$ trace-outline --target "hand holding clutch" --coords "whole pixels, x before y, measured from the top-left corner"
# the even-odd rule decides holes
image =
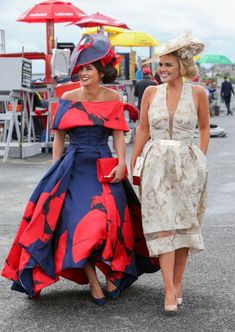
[[[132,176],[133,180],[133,184],[136,185],[140,185],[141,177],[142,172],[144,164],[144,157],[138,156],[136,160]]]
[[[97,159],[97,175],[99,182],[103,183],[107,183],[111,182],[114,178],[114,176],[110,176],[110,174],[114,168],[118,166],[118,158],[101,158]],[[124,178],[122,179],[126,179],[128,175],[128,171],[126,166]]]

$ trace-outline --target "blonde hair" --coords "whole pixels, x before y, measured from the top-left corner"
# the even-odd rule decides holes
[[[173,55],[178,59],[180,67],[180,71],[181,75],[189,79],[193,79],[199,76],[199,71],[198,67],[195,63],[193,59],[194,58],[181,58],[179,54],[178,54],[177,51],[171,53]]]

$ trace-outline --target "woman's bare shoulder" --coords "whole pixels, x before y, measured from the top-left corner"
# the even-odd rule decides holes
[[[158,87],[156,86],[148,86],[145,91],[146,91],[146,94],[151,95],[155,95],[157,91]]]
[[[120,99],[118,92],[112,89],[105,87],[101,87],[102,91],[102,93],[104,101],[119,101]]]
[[[202,96],[207,94],[206,93],[204,87],[201,85],[192,85],[193,93],[194,93],[198,96]]]
[[[78,98],[79,94],[79,87],[78,89],[74,89],[74,90],[67,91],[64,93],[63,94],[61,97],[61,99],[70,100],[74,100]]]
[[[156,94],[158,89],[157,86],[150,86],[146,88],[143,95],[143,100],[147,102],[148,106],[149,105],[152,103],[153,99]]]

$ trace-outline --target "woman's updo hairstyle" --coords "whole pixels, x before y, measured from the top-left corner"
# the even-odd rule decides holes
[[[96,68],[99,73],[103,73],[104,75],[101,79],[104,84],[106,84],[114,82],[117,76],[117,69],[112,65],[114,64],[109,63],[104,66],[102,65],[100,61],[97,61],[91,64]]]
[[[192,57],[190,58],[183,58],[179,55],[177,51],[171,53],[173,55],[178,59],[180,67],[180,71],[181,75],[189,79],[193,79],[199,76],[199,71],[198,67],[195,63]]]

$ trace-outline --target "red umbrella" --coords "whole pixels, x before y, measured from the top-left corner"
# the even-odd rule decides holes
[[[54,30],[54,23],[59,23],[75,21],[82,18],[87,16],[83,11],[76,7],[70,2],[66,2],[57,0],[48,0],[37,4],[22,14],[17,20],[21,22],[36,23],[46,23],[47,41],[47,54],[51,54],[53,49],[55,45]],[[50,65],[49,67],[50,56],[48,56],[48,60],[46,64],[46,79],[50,81]]]
[[[56,0],[48,0],[37,4],[25,12],[19,17],[17,21],[21,21],[31,23],[39,23],[46,22],[51,19],[54,23],[70,22],[87,16],[85,12],[78,8],[74,6],[71,2],[67,2]]]
[[[127,25],[124,23],[112,18],[98,12],[94,14],[87,16],[76,21],[70,24],[74,24],[77,25],[81,27],[92,27],[101,26],[99,27],[106,26],[110,26],[119,27],[127,29],[129,29]]]

